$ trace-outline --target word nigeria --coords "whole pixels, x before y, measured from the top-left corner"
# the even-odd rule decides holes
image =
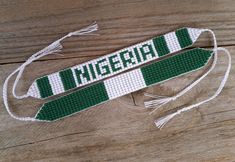
[[[109,55],[96,60],[95,60],[81,64],[72,68],[72,70],[76,77],[78,84],[82,84],[88,82],[92,80],[100,79],[109,75],[112,74],[120,72],[137,64],[141,64],[150,60],[152,60],[158,57],[154,44],[152,40],[150,40],[139,44],[131,46],[131,47],[120,50]]]

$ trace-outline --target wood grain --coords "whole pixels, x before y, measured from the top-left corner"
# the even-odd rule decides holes
[[[223,53],[219,53],[219,61],[215,70],[201,83],[185,96],[161,108],[153,115],[149,115],[150,110],[143,109],[143,100],[150,100],[144,96],[143,92],[150,92],[155,94],[168,95],[174,94],[202,73],[204,69],[134,93],[95,107],[73,116],[53,123],[32,123],[16,121],[9,116],[4,108],[1,95],[0,102],[0,161],[129,161],[165,162],[178,161],[211,161],[215,162],[228,161],[235,161],[235,88],[234,84],[235,76],[235,68],[233,67],[226,86],[218,98],[193,110],[178,116],[171,121],[161,130],[157,129],[152,122],[156,119],[180,107],[194,103],[207,98],[216,90],[226,68],[227,58]],[[231,0],[218,1],[214,0],[203,1],[181,0],[112,0],[108,1],[100,0],[63,1],[59,0],[27,0],[15,1],[0,0],[0,91],[7,75],[8,75],[33,53],[48,45],[52,41],[71,31],[76,30],[91,23],[96,20],[100,27],[99,36],[86,36],[70,38],[64,42],[63,56],[59,55],[49,56],[35,62],[27,68],[17,89],[19,94],[24,94],[29,86],[35,78],[100,56],[116,50],[184,26],[208,28],[215,30],[219,45],[228,48],[232,55],[232,62],[235,62],[235,2]],[[10,104],[14,112],[22,116],[33,115],[43,102],[35,99],[16,100],[10,95]],[[196,46],[211,47],[211,39],[207,34],[203,34]]]
[[[86,56],[94,56],[103,55],[116,50],[167,32],[183,26],[189,26],[214,29],[220,45],[230,45],[235,44],[234,32],[235,20],[235,13],[234,8],[235,4],[233,0],[214,1],[210,0],[206,2],[202,0],[195,2],[191,0],[181,0],[179,6],[176,1],[154,0],[135,0],[129,1],[123,0],[101,1],[93,1],[87,0],[76,2],[72,0],[68,0],[65,2],[61,0],[50,0],[49,3],[45,1],[33,1],[23,0],[19,3],[15,2],[16,3],[5,1],[0,4],[0,21],[1,25],[0,32],[0,63],[18,62],[24,60],[33,53],[41,49],[46,46],[51,42],[56,39],[71,31],[76,30],[95,21],[100,25],[99,36],[95,36],[75,37],[65,41],[64,56],[51,56],[50,59]],[[206,46],[210,45],[209,40],[201,40],[201,46]]]

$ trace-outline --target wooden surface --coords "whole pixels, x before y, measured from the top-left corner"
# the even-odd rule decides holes
[[[180,115],[173,119],[161,130],[157,129],[153,123],[155,118],[165,115],[181,106],[192,104],[206,98],[216,90],[227,65],[227,58],[223,53],[219,53],[219,62],[215,70],[195,88],[185,96],[161,108],[152,116],[148,115],[149,111],[143,108],[143,101],[149,98],[144,98],[143,92],[151,92],[155,94],[168,95],[174,94],[201,74],[203,70],[189,74],[120,98],[93,108],[68,118],[52,123],[38,123],[20,122],[13,119],[8,115],[3,105],[1,96],[0,103],[0,161],[108,161],[161,162],[180,161],[211,161],[215,162],[228,161],[235,161],[235,69],[233,65],[230,77],[222,93],[216,99],[193,110]],[[233,64],[235,60],[235,0],[229,0],[149,0],[82,0],[78,1],[72,0],[26,0],[16,1],[0,0],[0,91],[6,77],[32,54],[46,46],[51,42],[69,32],[85,26],[95,21],[100,25],[99,36],[92,36],[74,37],[65,41],[62,55],[52,55],[35,62],[27,68],[17,89],[19,94],[25,94],[28,87],[35,78],[100,56],[130,45],[176,29],[185,26],[207,28],[214,30],[218,40],[218,44],[227,48],[231,52]],[[43,102],[34,99],[16,100],[10,95],[10,104],[14,112],[22,116],[33,115]],[[212,43],[208,34],[203,34],[196,46],[211,47]]]

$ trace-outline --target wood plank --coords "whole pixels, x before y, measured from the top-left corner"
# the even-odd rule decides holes
[[[168,110],[174,109],[178,106],[191,104],[193,102],[199,101],[209,96],[216,88],[221,78],[226,67],[227,59],[222,53],[219,53],[219,63],[213,73],[208,76],[204,81],[185,96],[163,108],[158,111],[152,116],[148,115],[149,111],[143,108],[143,91],[152,92],[156,94],[170,95],[175,93],[203,72],[203,70],[174,79],[160,85],[154,86],[138,92],[134,93],[135,101],[137,105],[133,104],[130,96],[126,96],[88,110],[68,118],[52,123],[40,123],[20,122],[11,118],[3,108],[2,99],[0,101],[2,110],[0,116],[1,121],[0,128],[0,156],[3,161],[23,161],[27,160],[50,161],[233,161],[235,158],[234,152],[235,148],[235,125],[234,104],[235,90],[234,83],[235,69],[233,68],[228,82],[225,88],[219,97],[207,104],[202,105],[199,109],[188,112],[178,116],[170,122],[161,131],[154,126],[153,121],[158,117],[166,114]],[[65,66],[69,66],[75,63],[86,61],[78,58],[76,59],[71,59],[44,61],[40,61],[32,64],[26,71],[18,88],[19,93],[24,93],[34,78]],[[11,96],[11,105],[14,111],[18,114],[25,115],[34,113],[41,103],[31,99],[27,99],[20,101],[13,100]],[[19,65],[17,64],[0,65],[0,76],[6,76]],[[235,46],[228,48],[231,53],[235,53]],[[232,62],[235,62],[235,56],[232,55]],[[4,84],[2,79],[0,85]]]
[[[61,0],[50,0],[50,2],[41,0],[35,1],[22,0],[20,3],[16,1],[11,1],[1,0],[0,5],[0,64],[23,61],[31,55],[46,46],[54,40],[59,38],[67,33],[85,26],[95,21],[100,25],[99,36],[87,36],[75,37],[65,41],[64,45],[65,49],[63,50],[64,56],[50,56],[49,59],[62,58],[100,56],[130,45],[176,29],[180,27],[185,26],[205,28],[209,28],[214,30],[217,36],[219,45],[234,45],[235,41],[234,37],[235,33],[235,14],[234,10],[235,4],[233,0],[211,1],[199,0],[196,2],[185,0],[179,2],[175,2],[162,0],[131,0],[127,1],[123,0],[114,0],[106,1],[100,0],[96,1],[88,0],[77,1],[69,0],[65,2]],[[198,45],[205,46],[210,46],[211,44],[206,37],[200,41]]]

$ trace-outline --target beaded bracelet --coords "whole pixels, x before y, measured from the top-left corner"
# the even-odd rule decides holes
[[[164,56],[181,50],[192,45],[197,39],[200,35],[203,30],[202,29],[188,28],[182,28],[172,32],[168,33],[164,35],[137,44],[120,50],[105,56],[86,62],[82,64],[71,67],[49,75],[36,79],[31,86],[28,91],[27,95],[32,97],[39,98],[45,98],[65,92],[72,89],[87,85],[92,83],[120,73],[127,70],[149,62],[157,59]]]

